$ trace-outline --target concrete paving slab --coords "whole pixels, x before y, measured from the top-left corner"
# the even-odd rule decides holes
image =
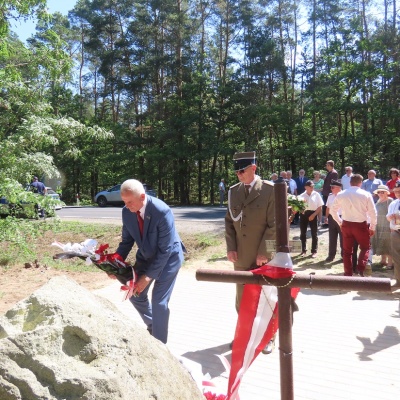
[[[294,314],[293,341],[294,391],[296,400],[392,400],[400,398],[400,291],[389,295],[353,292],[303,290],[299,293],[297,302],[301,311]],[[190,360],[197,365],[203,374],[208,373],[225,391],[228,375],[216,354],[225,355],[230,362],[229,342],[233,339],[237,316],[234,307],[234,284],[196,281],[194,271],[181,270],[170,304],[171,313],[168,346],[172,353]],[[254,362],[243,379],[240,392],[241,400],[280,400],[279,343],[277,339],[276,349],[269,355],[260,355]],[[140,318],[129,301],[122,302],[118,282],[94,292],[108,299],[130,318],[143,325]]]

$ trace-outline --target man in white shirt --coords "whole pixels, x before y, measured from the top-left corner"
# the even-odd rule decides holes
[[[353,276],[352,257],[354,240],[359,244],[360,250],[358,259],[357,268],[361,276],[363,277],[370,251],[370,237],[374,235],[375,229],[377,222],[377,214],[371,194],[360,188],[364,178],[358,174],[354,174],[350,181],[352,187],[337,194],[336,198],[331,209],[331,215],[341,228],[343,240],[343,252],[344,276]],[[341,218],[338,212],[341,208]]]
[[[295,181],[292,177],[292,171],[288,170],[290,171],[286,171],[287,175],[288,185],[288,190],[290,194],[297,195],[297,185]]]
[[[392,201],[389,206],[387,216],[388,221],[390,221],[391,236],[392,249],[392,253],[394,268],[394,277],[396,280],[394,287],[400,287],[400,182],[397,182],[395,187],[393,188],[393,192],[396,196],[396,200]]]
[[[353,175],[353,170],[351,166],[346,166],[345,169],[345,174],[342,176],[341,181],[343,188],[341,189],[345,190],[349,188],[350,188],[350,180]]]
[[[311,230],[312,243],[311,250],[311,257],[315,259],[317,255],[318,243],[318,230],[317,217],[322,208],[323,204],[322,198],[319,193],[314,191],[314,184],[310,179],[304,184],[305,192],[299,195],[298,199],[305,201],[307,205],[304,213],[300,214],[300,238],[302,245],[302,251],[301,255],[304,256],[306,255],[306,242],[307,236],[306,236],[308,224]]]
[[[224,200],[225,194],[225,186],[224,179],[222,178],[219,184],[219,189],[220,203],[220,207],[223,207]]]

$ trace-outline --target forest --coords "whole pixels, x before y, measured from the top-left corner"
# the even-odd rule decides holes
[[[88,201],[99,191],[132,177],[153,186],[165,201],[175,204],[211,204],[217,201],[218,182],[223,177],[229,186],[237,182],[232,166],[232,155],[238,151],[257,151],[258,174],[266,180],[274,172],[304,168],[309,176],[314,169],[323,171],[327,160],[334,160],[340,175],[347,164],[365,177],[368,169],[376,169],[378,178],[386,179],[390,167],[399,167],[400,129],[400,34],[396,0],[79,0],[67,16],[47,13],[45,0],[3,0],[0,5],[0,190],[5,181],[27,182],[35,175],[55,180],[62,186],[64,201],[72,202],[76,193]],[[24,43],[13,29],[13,22],[28,18],[37,19],[36,32]]]

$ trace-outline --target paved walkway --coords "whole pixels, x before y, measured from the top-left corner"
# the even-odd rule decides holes
[[[302,289],[298,297],[299,312],[294,315],[293,337],[294,391],[296,400],[394,400],[400,398],[400,291],[386,295],[355,292],[315,291]],[[181,270],[170,304],[171,314],[168,347],[174,354],[187,358],[205,374],[209,373],[224,390],[227,383],[227,375],[216,354],[230,355],[229,345],[234,335],[236,316],[234,308],[234,284],[203,282],[196,281],[194,272]],[[241,400],[280,400],[279,355],[277,349],[270,355],[259,354],[243,379],[240,392]],[[122,302],[118,282],[95,292],[109,299],[125,314],[142,324],[136,312],[128,301]]]

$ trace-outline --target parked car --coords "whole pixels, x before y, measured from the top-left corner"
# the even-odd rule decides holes
[[[122,205],[124,204],[121,197],[120,190],[121,184],[119,184],[114,186],[107,190],[102,191],[96,194],[94,200],[100,207],[104,207],[108,205]],[[156,191],[146,184],[143,184],[146,194],[151,196],[156,197]]]
[[[61,201],[60,196],[59,194],[54,191],[51,187],[46,187],[47,191],[46,196],[50,197],[51,198],[55,201],[54,209],[57,210],[58,210],[65,206],[65,203]]]
[[[0,198],[0,217],[13,216],[19,218],[38,218],[41,209],[39,205],[33,202],[29,201],[21,200],[17,200],[16,202],[10,203],[5,196]]]
[[[47,209],[46,216],[53,216],[55,210],[61,209],[66,204],[61,201],[59,194],[54,191],[51,187],[46,187],[47,191],[45,198],[38,194],[31,192],[31,186],[27,185],[24,190],[20,191],[19,194],[13,194],[11,196],[4,196],[0,197],[0,217],[13,216],[20,218],[36,218],[40,215],[44,215],[41,208]],[[41,199],[36,202],[36,198]]]

